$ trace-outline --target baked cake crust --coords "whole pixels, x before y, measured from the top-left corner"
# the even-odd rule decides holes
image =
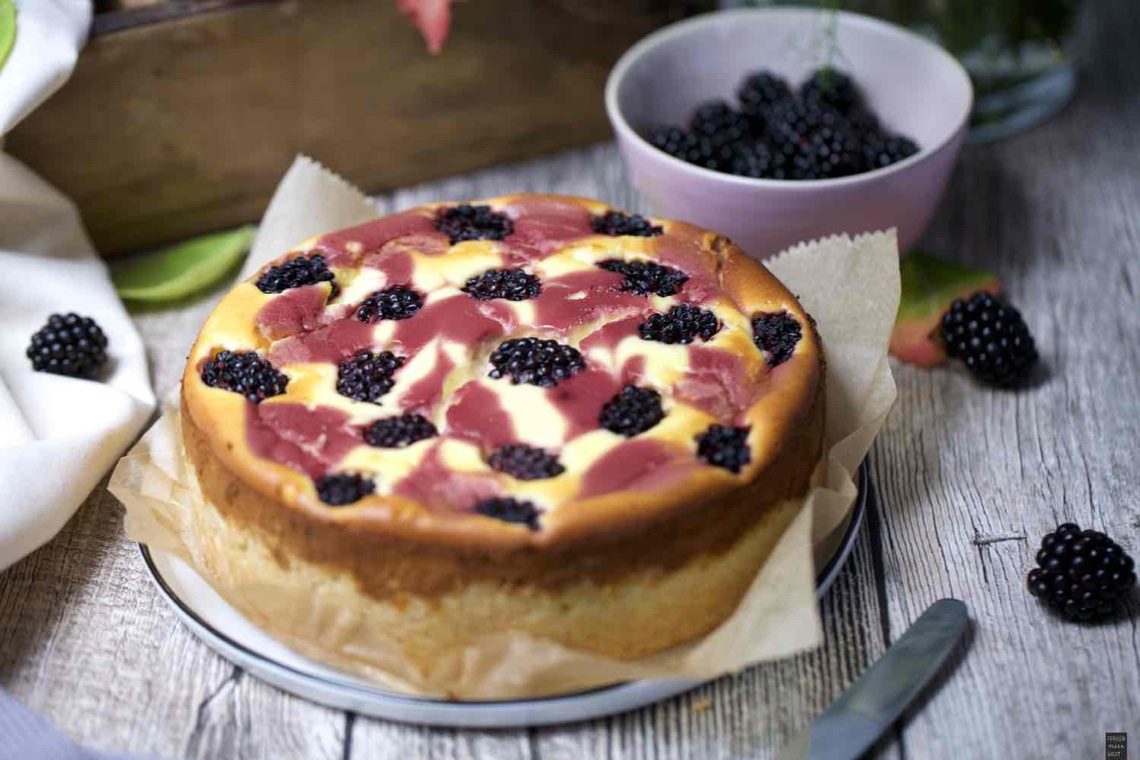
[[[202,518],[215,534],[201,558],[209,571],[299,593],[338,590],[340,604],[356,610],[371,642],[385,637],[412,669],[431,669],[480,636],[509,628],[620,659],[642,656],[699,637],[731,613],[799,506],[821,454],[823,431],[823,369],[818,335],[799,303],[767,270],[720,236],[680,222],[641,220],[649,235],[604,235],[605,203],[566,196],[519,195],[476,202],[511,222],[499,239],[454,240],[441,220],[454,203],[425,206],[305,242],[230,291],[209,318],[190,354],[183,380],[183,438],[207,503]],[[577,347],[597,389],[576,375],[545,388],[487,376],[491,352],[505,340],[533,336]],[[665,418],[633,436],[572,425],[569,419],[596,417],[602,400],[629,384],[659,390]],[[282,390],[257,403],[202,378],[218,351],[256,352],[288,379]],[[266,601],[226,594],[247,616],[309,654],[357,670],[381,665],[351,646],[332,651]],[[336,365],[364,347],[403,357],[388,390],[371,402],[336,393]],[[636,326],[680,303],[707,309],[719,320],[716,333],[686,345],[644,340]],[[524,481],[489,467],[488,456],[504,440],[495,426],[510,428],[504,439],[534,446],[560,458],[561,473]],[[668,295],[621,293],[622,274],[598,265],[613,260],[655,262],[687,276],[679,291]],[[361,433],[374,421],[405,413],[423,414],[438,435],[397,448],[369,447]],[[513,300],[476,298],[470,279],[493,269],[522,269],[539,278],[542,294]],[[736,471],[701,460],[697,438],[712,424],[746,431],[747,459]],[[371,293],[399,285],[419,293],[422,313],[366,323],[355,312]],[[320,254],[333,276],[266,294],[257,284],[284,261]],[[314,484],[324,473],[362,473],[375,491],[345,506],[324,503]],[[751,320],[758,315],[787,315],[799,328],[798,340],[784,353],[763,344]],[[508,497],[536,506],[530,518],[513,522],[474,511],[479,499]],[[467,326],[486,319],[482,333],[453,327],[438,304],[451,300]],[[560,309],[550,307],[556,297],[575,304],[568,319]],[[603,339],[603,327],[624,323],[616,339]],[[475,415],[455,412],[472,395]]]

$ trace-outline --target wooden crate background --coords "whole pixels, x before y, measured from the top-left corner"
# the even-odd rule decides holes
[[[594,0],[469,0],[455,4],[451,35],[441,56],[429,56],[418,33],[397,13],[392,0],[217,0],[213,2],[173,3],[97,15],[93,34],[68,85],[9,134],[6,148],[75,200],[97,246],[105,255],[147,247],[258,219],[276,183],[297,152],[309,153],[364,188],[375,191],[604,139],[609,132],[602,105],[603,82],[613,62],[635,40],[678,13],[685,3]]]

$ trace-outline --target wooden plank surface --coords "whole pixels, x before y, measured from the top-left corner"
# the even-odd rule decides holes
[[[209,651],[179,624],[150,584],[134,547],[123,538],[119,505],[100,488],[54,541],[0,576],[0,684],[85,744],[173,758],[485,758],[654,760],[767,757],[844,689],[930,601],[951,594],[967,601],[974,619],[969,646],[933,697],[875,752],[882,757],[1102,757],[1105,731],[1140,733],[1140,604],[1134,596],[1123,617],[1097,626],[1068,626],[1041,612],[1022,584],[1041,533],[1066,518],[1108,531],[1140,556],[1140,482],[1135,455],[1140,434],[1140,154],[1140,49],[1129,40],[1140,27],[1140,9],[1128,0],[1102,0],[1103,17],[1077,101],[1057,120],[1015,140],[967,151],[927,243],[932,249],[998,271],[1038,337],[1049,376],[1018,394],[986,390],[955,370],[922,371],[896,365],[900,397],[871,459],[880,502],[841,577],[822,605],[826,642],[818,651],[725,678],[645,710],[572,726],[513,731],[449,731],[397,725],[318,707],[264,685]],[[385,210],[439,198],[467,198],[525,189],[595,195],[621,206],[641,208],[611,144],[412,188],[379,199]],[[160,393],[173,388],[194,332],[220,293],[187,307],[138,315]]]

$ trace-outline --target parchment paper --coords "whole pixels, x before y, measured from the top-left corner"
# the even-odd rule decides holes
[[[281,601],[307,621],[290,631],[274,630],[290,646],[393,689],[417,694],[472,699],[507,698],[574,691],[613,682],[647,677],[708,678],[817,647],[822,638],[817,607],[813,546],[829,553],[858,493],[853,477],[897,395],[887,360],[888,339],[897,309],[900,289],[897,247],[894,230],[851,238],[841,236],[796,246],[766,263],[799,298],[818,323],[827,361],[826,455],[816,471],[816,483],[733,615],[714,631],[699,640],[638,661],[616,661],[507,630],[485,638],[427,672],[401,667],[378,637],[370,648],[368,632],[358,633],[349,645],[321,624],[329,612],[304,593]],[[173,553],[190,563],[225,599],[265,591],[246,588],[224,573],[212,574],[194,559],[206,539],[191,516],[202,495],[183,455],[175,400],[156,424],[122,460],[112,476],[110,490],[125,504],[127,533],[133,540]],[[248,272],[312,234],[365,221],[375,214],[366,197],[313,161],[300,156],[284,178],[268,210],[246,268]]]

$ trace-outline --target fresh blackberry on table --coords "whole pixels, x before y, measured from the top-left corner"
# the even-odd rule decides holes
[[[899,135],[883,135],[879,134],[869,138],[863,145],[863,155],[865,164],[869,170],[879,169],[901,161],[919,152],[918,144],[906,137]]]
[[[493,269],[468,279],[461,290],[477,300],[505,299],[511,301],[522,301],[534,298],[539,295],[541,289],[540,278],[521,269]]]
[[[103,331],[93,319],[73,313],[51,315],[43,327],[33,334],[26,353],[35,371],[87,379],[94,378],[103,368],[107,360],[106,351],[108,341]]]
[[[1091,530],[1083,530],[1075,523],[1064,523],[1043,537],[1036,559],[1037,566],[1027,575],[1027,584],[1031,593],[1066,619],[1073,621],[1089,622],[1110,616],[1120,605],[1136,583],[1133,559],[1115,542],[1103,533]]]
[[[766,313],[755,316],[752,320],[752,327],[754,343],[763,353],[767,364],[771,367],[775,367],[791,358],[802,335],[802,328],[799,322],[785,311],[775,313]]]
[[[357,473],[338,473],[323,476],[315,481],[316,490],[321,501],[331,506],[343,506],[356,502],[375,491],[375,485],[372,480]]]
[[[654,427],[664,418],[660,394],[655,390],[627,384],[620,392],[604,404],[599,415],[599,423],[604,429],[626,437],[633,437]]]
[[[491,468],[509,475],[520,480],[535,480],[556,477],[565,471],[565,467],[559,462],[558,458],[542,449],[522,444],[505,444],[493,452],[488,459],[488,463]]]
[[[672,344],[688,344],[698,337],[705,341],[710,339],[720,330],[720,323],[714,313],[708,310],[686,304],[672,307],[666,314],[655,313],[637,327],[639,335],[643,340]]]
[[[367,350],[360,350],[351,357],[339,362],[336,386],[337,392],[341,395],[358,401],[375,403],[395,385],[393,375],[406,361],[405,357],[397,356],[387,350],[377,353]]]
[[[530,530],[539,530],[538,520],[540,513],[532,502],[511,497],[492,497],[479,502],[474,507],[474,511],[481,515],[506,522],[526,525]]]
[[[704,103],[697,108],[690,120],[690,132],[698,137],[706,138],[714,145],[723,145],[735,143],[751,136],[751,121],[745,114],[732,108],[728,103],[722,100],[715,100]]]
[[[266,360],[253,351],[241,352],[221,350],[203,364],[201,371],[201,379],[208,386],[234,392],[244,396],[253,403],[257,404],[267,398],[284,393],[288,382],[287,376],[277,370]]]
[[[406,413],[401,415],[381,419],[373,422],[364,429],[363,436],[365,442],[372,446],[382,448],[402,448],[419,441],[438,436],[438,431],[431,421],[419,414]]]
[[[527,337],[507,340],[500,344],[490,356],[491,370],[488,375],[496,380],[508,376],[513,384],[529,384],[541,387],[551,387],[584,369],[586,365],[581,353],[573,347],[550,339]]]
[[[632,236],[647,237],[658,236],[663,233],[662,227],[654,224],[649,220],[638,214],[630,214],[615,210],[611,210],[602,215],[591,217],[591,228],[595,233],[613,236]]]
[[[744,466],[750,462],[751,454],[747,441],[750,427],[732,427],[713,424],[707,430],[696,437],[698,457],[709,464],[726,469],[735,474],[739,473]]]
[[[816,70],[800,87],[799,96],[804,103],[832,108],[845,115],[862,106],[863,98],[861,91],[850,76],[830,66],[826,66]]]
[[[263,293],[272,294],[280,293],[286,290],[327,281],[332,282],[335,276],[328,268],[323,256],[317,254],[309,256],[298,256],[265,271],[256,281],[256,285]]]
[[[1013,387],[1021,384],[1026,380],[1039,358],[1035,343],[1019,311],[991,294],[979,291],[966,299],[955,300],[941,319],[940,335],[947,354],[964,362],[968,370],[981,381],[1000,387]]]
[[[760,114],[772,106],[792,98],[792,91],[786,79],[768,71],[759,71],[751,74],[742,81],[737,90],[737,97],[745,113],[752,115]]]
[[[676,269],[647,261],[634,261],[630,262],[614,259],[601,261],[596,265],[603,269],[624,275],[624,280],[620,286],[620,290],[638,295],[655,294],[662,297],[668,297],[680,292],[685,282],[689,279],[688,275]]]
[[[461,204],[456,206],[442,209],[437,212],[435,223],[436,229],[448,236],[452,245],[469,240],[501,240],[513,233],[514,227],[512,220],[502,213],[496,212],[486,205]]]
[[[407,319],[415,315],[422,307],[424,299],[422,295],[416,291],[403,285],[396,285],[383,290],[373,292],[358,306],[355,316],[360,322],[369,323],[380,320],[400,320]]]

